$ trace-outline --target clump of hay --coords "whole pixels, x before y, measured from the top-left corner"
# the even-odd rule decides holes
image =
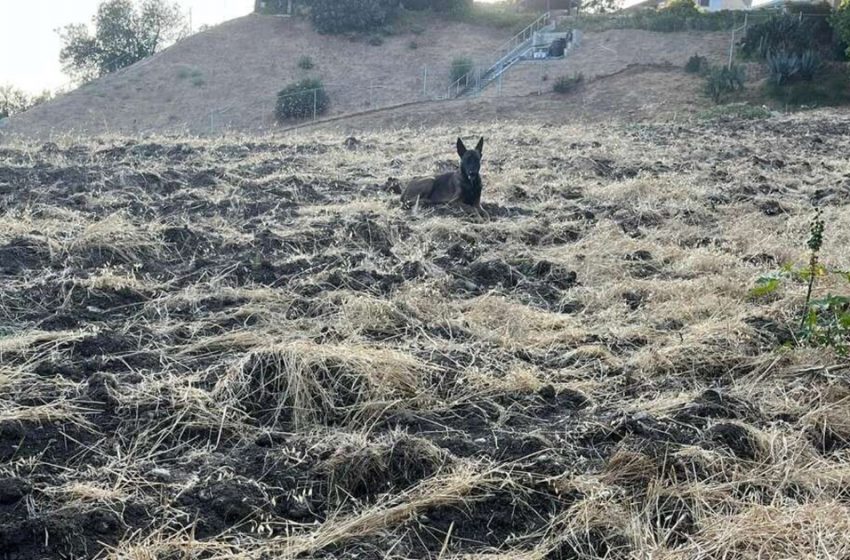
[[[431,477],[446,463],[448,453],[424,439],[396,430],[371,441],[363,434],[348,435],[342,442],[335,438],[329,442],[333,447],[330,457],[325,460],[321,467],[327,478],[329,495],[337,502],[343,502],[349,498],[360,499],[370,499],[387,492],[404,490],[424,479]]]
[[[341,301],[338,331],[349,335],[362,334],[381,335],[386,337],[402,335],[419,322],[399,305],[392,302],[372,297],[359,295],[348,295]]]
[[[397,400],[403,398],[409,400],[416,397],[425,366],[413,357],[394,350],[346,344],[318,344],[306,341],[294,341],[256,348],[247,353],[215,387],[216,397],[231,401],[265,424],[290,423],[296,430],[317,424],[326,424],[370,418],[392,407]]]
[[[715,516],[702,520],[706,527],[694,537],[695,544],[700,547],[706,557],[751,559],[762,558],[797,558],[804,559],[827,558],[845,558],[850,556],[850,541],[846,536],[850,531],[850,508],[835,501],[827,501],[797,505],[771,505],[751,504],[736,514],[725,516]]]
[[[587,334],[579,320],[568,316],[549,313],[513,302],[503,297],[486,295],[464,303],[461,310],[464,325],[475,335],[485,340],[496,343],[508,349],[547,349],[555,345],[578,346],[586,338]]]

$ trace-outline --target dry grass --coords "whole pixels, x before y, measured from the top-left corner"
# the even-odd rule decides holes
[[[726,124],[555,126],[488,124],[472,132],[485,135],[484,204],[494,219],[479,224],[450,209],[404,210],[398,203],[393,180],[435,171],[452,159],[453,128],[360,134],[356,150],[329,131],[281,138],[82,143],[9,147],[0,152],[0,284],[0,496],[0,543],[18,557],[91,557],[129,560],[339,557],[527,559],[596,558],[842,558],[848,556],[846,484],[850,481],[850,393],[847,360],[831,350],[796,344],[794,331],[805,287],[792,281],[768,299],[750,297],[755,279],[787,262],[806,263],[805,236],[815,202],[829,221],[822,258],[833,268],[850,269],[850,235],[839,225],[850,221],[844,114],[820,113]],[[816,296],[850,289],[841,281],[819,284]]]
[[[369,46],[366,37],[320,35],[314,31],[308,19],[248,15],[191,36],[154,57],[66,94],[45,108],[14,120],[6,131],[50,135],[76,133],[101,134],[164,131],[203,133],[224,130],[267,130],[274,127],[273,115],[276,95],[285,86],[309,75],[323,80],[331,97],[330,114],[348,113],[418,100],[422,97],[424,68],[428,67],[428,91],[433,95],[448,86],[452,58],[456,53],[485,58],[511,36],[507,31],[426,17],[417,17],[425,32],[415,37],[419,48],[414,51],[407,48],[413,34],[405,32],[386,37],[381,47]],[[309,74],[297,67],[298,59],[307,54],[316,64]],[[184,77],[188,68],[201,82]],[[133,111],[120,110],[117,106],[133,107]],[[444,48],[449,41],[455,48]]]
[[[400,352],[376,347],[318,344],[300,340],[253,349],[238,362],[216,388],[215,393],[224,401],[237,406],[242,402],[259,404],[258,414],[271,412],[270,423],[275,424],[283,417],[291,421],[297,430],[318,422],[325,423],[338,416],[362,415],[372,408],[384,412],[399,399],[413,400],[421,383],[421,378],[426,372],[425,366],[413,358]]]

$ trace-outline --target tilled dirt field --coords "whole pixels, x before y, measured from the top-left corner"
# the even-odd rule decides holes
[[[833,350],[795,345],[795,328],[806,286],[791,281],[772,297],[753,300],[748,294],[757,277],[786,263],[805,264],[808,224],[817,205],[828,222],[822,259],[832,267],[850,269],[850,120],[824,112],[762,121],[583,127],[490,125],[464,133],[484,136],[484,203],[493,220],[481,224],[451,209],[403,209],[397,199],[404,178],[453,166],[455,130],[402,131],[351,138],[321,134],[273,139],[210,141],[95,141],[0,148],[0,558],[224,559],[319,558],[842,558],[850,555],[850,367]],[[849,289],[824,278],[817,293]]]

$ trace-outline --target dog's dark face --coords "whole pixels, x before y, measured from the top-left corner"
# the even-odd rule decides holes
[[[484,140],[482,136],[479,141],[474,150],[468,150],[460,138],[457,139],[457,150],[461,160],[460,168],[461,172],[466,179],[471,182],[478,178],[480,172],[481,160]]]

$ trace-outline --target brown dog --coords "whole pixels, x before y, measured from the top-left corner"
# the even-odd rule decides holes
[[[459,203],[462,208],[468,212],[484,218],[489,219],[488,213],[482,208],[480,200],[482,191],[482,182],[479,174],[484,140],[482,136],[474,150],[468,150],[461,139],[457,138],[457,152],[461,159],[460,168],[456,171],[440,175],[436,177],[414,178],[407,186],[402,195],[402,201],[406,203],[447,204]]]

